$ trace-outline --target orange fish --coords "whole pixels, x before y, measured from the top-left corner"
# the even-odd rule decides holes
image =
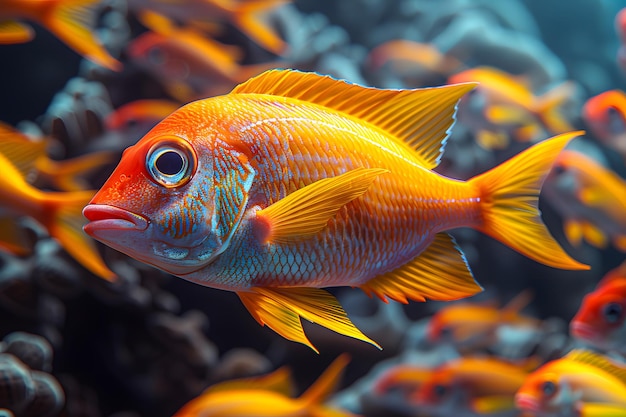
[[[573,336],[601,349],[608,350],[615,350],[623,353],[626,352],[626,261],[618,267],[608,272],[594,291],[586,295],[577,313],[570,323],[570,332]]]
[[[583,119],[596,139],[619,154],[620,154],[626,164],[626,93],[620,90],[610,90],[588,99],[583,108]]]
[[[387,370],[378,378],[373,388],[374,392],[378,394],[382,394],[390,390],[400,388],[404,391],[408,392],[410,395],[416,392],[433,371],[433,369],[405,364],[401,364]]]
[[[235,85],[269,68],[275,67],[276,63],[268,63],[242,66],[237,62],[241,57],[241,51],[236,47],[224,45],[206,37],[202,33],[190,28],[178,28],[167,19],[154,13],[149,13],[144,16],[144,22],[154,31],[144,33],[132,41],[128,47],[128,53],[132,61],[157,77],[166,88],[171,96],[182,102],[201,97],[210,96],[230,90]]]
[[[529,375],[515,395],[516,406],[523,411],[540,415],[558,412],[565,409],[571,409],[581,402],[587,402],[626,406],[626,369],[619,366],[600,354],[589,351],[579,350],[574,350],[562,358],[547,363]]]
[[[291,398],[291,391],[293,386],[288,369],[282,368],[267,376],[229,381],[217,384],[204,391],[200,396],[183,406],[173,417],[201,417],[205,416],[218,417],[347,417],[354,416],[350,413],[322,405],[322,403],[336,387],[348,360],[346,354],[337,358],[310,388],[298,398]]]
[[[50,184],[60,191],[77,191],[89,188],[89,184],[85,181],[84,176],[108,163],[113,162],[116,153],[110,152],[97,152],[74,158],[61,161],[56,161],[49,158],[45,152],[49,141],[44,139],[38,140],[32,140],[24,134],[8,125],[0,122],[0,151],[27,179],[33,176]]]
[[[566,237],[572,245],[578,246],[583,239],[596,247],[603,248],[611,243],[622,252],[626,252],[626,181],[611,170],[606,168],[591,158],[579,152],[565,149],[557,158],[553,168],[546,181],[544,189],[546,196],[554,207],[564,217],[564,229]]]
[[[174,102],[166,100],[150,99],[143,99],[124,104],[108,115],[105,121],[106,128],[110,130],[121,130],[131,125],[140,124],[150,124],[153,126],[159,121],[176,110],[179,106]]]
[[[453,121],[457,101],[474,85],[465,84],[418,90],[386,90],[362,87],[312,73],[274,69],[236,87],[230,94],[193,102],[174,112],[124,153],[121,162],[83,212],[90,221],[84,229],[90,236],[139,260],[198,284],[236,292],[253,317],[285,337],[312,347],[300,324],[301,317],[343,334],[376,344],[353,325],[336,299],[321,287],[353,286],[386,300],[460,299],[480,291],[456,242],[446,231],[458,227],[474,227],[547,266],[570,269],[589,269],[568,256],[547,231],[536,206],[542,180],[561,149],[580,132],[568,133],[539,144],[486,173],[465,182],[448,178],[434,172]]]
[[[505,306],[501,308],[491,304],[467,303],[455,303],[443,308],[433,315],[428,324],[428,336],[431,341],[438,341],[451,340],[457,347],[466,348],[488,347],[497,342],[497,330],[502,326],[513,326],[539,328],[540,320],[521,315],[520,311],[530,302],[530,292],[523,291]]]
[[[0,247],[17,254],[24,254],[29,252],[24,242],[23,236],[15,219],[20,216],[29,216],[36,220],[47,229],[51,236],[58,240],[62,247],[73,257],[86,268],[96,275],[110,281],[115,280],[115,274],[106,267],[98,252],[94,242],[81,231],[84,221],[81,215],[82,207],[93,197],[94,191],[60,192],[44,192],[28,184],[18,169],[0,152],[0,170],[3,174],[0,179],[0,188],[2,192],[0,199]]]
[[[487,67],[476,67],[453,75],[448,78],[448,83],[479,82],[477,93],[484,97],[483,113],[487,122],[496,126],[509,126],[514,127],[519,141],[534,141],[543,130],[540,124],[546,127],[550,133],[562,133],[573,129],[572,125],[561,113],[561,106],[573,95],[574,85],[566,81],[540,96],[534,95],[527,82],[521,77],[512,75],[498,69]],[[488,147],[501,148],[505,146],[496,144]],[[490,144],[493,140],[484,139],[483,143]],[[473,126],[476,122],[468,121],[468,125]],[[469,114],[466,120],[474,116]]]
[[[455,58],[444,54],[437,50],[433,45],[421,43],[408,40],[396,39],[384,43],[378,46],[371,51],[368,58],[370,64],[373,70],[379,71],[381,67],[389,65],[392,72],[405,80],[415,78],[420,75],[424,71],[447,76],[463,67],[463,64]]]
[[[86,58],[106,68],[117,71],[121,70],[121,63],[111,56],[96,38],[90,25],[96,20],[97,7],[101,0],[1,0],[0,5],[0,44],[7,43],[21,43],[29,41],[35,36],[31,27],[17,21],[23,19],[38,23],[48,30],[67,45]]]
[[[434,408],[439,416],[444,410],[446,415],[453,416],[490,414],[515,410],[514,396],[529,373],[523,367],[490,357],[465,357],[447,363],[437,368],[424,382],[414,398],[417,404],[429,410]]]
[[[290,2],[290,0],[182,0],[175,1],[167,0],[129,0],[130,9],[137,11],[142,22],[146,11],[157,13],[185,24],[202,27],[207,26],[207,22],[212,22],[216,20],[225,20],[231,23],[259,45],[276,54],[286,53],[287,45],[265,21],[264,16],[269,11]],[[209,25],[213,31],[213,26]]]

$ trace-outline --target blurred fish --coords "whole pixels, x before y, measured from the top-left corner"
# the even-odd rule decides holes
[[[618,267],[608,272],[598,285],[595,290],[585,296],[577,313],[570,323],[570,331],[571,335],[596,347],[605,350],[626,353],[626,324],[624,319],[626,315],[626,261]]]
[[[387,67],[397,76],[408,82],[412,83],[407,85],[417,85],[419,79],[424,76],[423,72],[428,72],[437,74],[446,77],[462,68],[463,64],[455,58],[442,53],[434,45],[400,39],[396,39],[384,43],[371,50],[368,57],[368,61],[373,71],[380,71],[382,67]]]
[[[199,417],[203,416],[220,417],[289,417],[293,416],[310,417],[349,417],[353,414],[322,405],[328,396],[337,386],[342,373],[349,360],[345,354],[335,360],[311,387],[298,398],[290,398],[293,385],[288,370],[283,368],[267,376],[228,381],[210,387],[198,397],[185,405],[173,417]]]
[[[237,63],[241,57],[241,52],[237,47],[224,45],[206,37],[200,32],[192,28],[179,28],[166,18],[153,13],[147,13],[144,17],[144,21],[152,30],[141,35],[132,41],[128,47],[128,53],[131,60],[158,78],[171,96],[182,102],[228,92],[235,85],[265,70],[275,67],[277,63],[266,63],[243,66]]]
[[[568,269],[589,268],[569,257],[547,231],[536,207],[541,182],[560,150],[580,132],[569,133],[540,143],[490,171],[465,182],[444,177],[431,170],[437,166],[453,119],[457,100],[474,85],[465,84],[418,90],[385,90],[362,87],[311,73],[274,69],[240,85],[227,95],[193,102],[167,117],[134,146],[126,150],[118,167],[83,212],[90,221],[83,229],[91,236],[139,260],[198,284],[236,292],[253,317],[288,339],[313,347],[301,327],[300,316],[345,335],[377,345],[354,326],[336,299],[320,287],[353,286],[386,300],[458,299],[480,291],[456,242],[444,231],[463,226],[474,227],[544,265]]]
[[[150,99],[134,100],[123,105],[107,116],[105,120],[105,125],[108,130],[123,130],[131,125],[142,124],[150,124],[153,126],[158,122],[177,109],[180,106],[174,102],[168,100]]]
[[[537,328],[541,325],[539,320],[520,314],[521,310],[527,306],[531,299],[531,293],[524,290],[503,307],[499,308],[492,303],[457,303],[446,306],[433,315],[429,322],[427,331],[429,339],[434,342],[450,341],[460,349],[473,349],[493,346],[497,340],[497,332],[500,327],[504,326]]]
[[[564,409],[571,409],[581,402],[590,402],[626,406],[626,369],[617,365],[604,356],[590,351],[580,350],[574,350],[562,358],[549,362],[530,374],[515,395],[515,400],[517,407],[524,411],[540,415],[559,412]]]
[[[21,173],[27,179],[34,177],[42,180],[61,191],[79,191],[88,189],[90,186],[85,178],[88,173],[102,167],[106,164],[114,161],[116,154],[112,152],[97,152],[74,158],[61,161],[56,161],[48,157],[46,151],[50,141],[45,139],[37,140],[32,140],[24,134],[8,125],[0,122],[0,151]]]
[[[287,46],[274,30],[264,22],[263,15],[276,8],[291,1],[289,0],[182,0],[178,1],[164,0],[129,0],[130,8],[138,12],[142,21],[145,11],[152,11],[185,24],[201,27],[207,26],[207,22],[215,22],[215,20],[225,20],[232,24],[258,44],[270,51],[280,55],[286,51]]]
[[[586,124],[595,138],[609,148],[615,151],[622,156],[624,163],[626,163],[626,94],[620,90],[610,90],[588,99],[584,106],[582,115]]]
[[[567,239],[573,246],[579,246],[583,239],[596,247],[603,248],[612,243],[619,251],[626,252],[626,181],[588,156],[572,150],[565,150],[558,156],[553,168],[546,180],[544,188],[546,196],[554,207],[564,217],[564,231]]]
[[[111,56],[96,38],[93,29],[93,23],[96,19],[96,8],[101,0],[1,0],[0,5],[0,44],[22,43],[29,41],[35,36],[31,27],[17,21],[22,19],[34,21],[48,30],[67,45],[86,58],[106,68],[117,71],[121,70],[121,63]]]
[[[420,366],[415,366],[407,364],[400,364],[387,370],[378,378],[373,387],[374,393],[381,394],[394,389],[400,389],[410,395],[416,392],[433,371],[433,369]]]
[[[445,364],[435,370],[424,382],[414,398],[417,404],[431,413],[444,416],[470,416],[510,414],[515,412],[514,396],[528,375],[528,371],[525,367],[509,363],[496,358],[488,357],[464,357]]]
[[[94,191],[60,192],[45,192],[35,188],[26,182],[22,174],[4,155],[0,153],[0,188],[3,192],[0,196],[0,247],[13,253],[22,254],[28,252],[23,240],[23,236],[15,219],[19,216],[30,216],[46,227],[51,236],[57,239],[64,249],[81,264],[93,273],[112,282],[115,278],[115,274],[106,267],[98,252],[94,242],[81,231],[84,221],[81,215],[82,209],[93,195]]]
[[[626,417],[626,406],[622,406],[610,404],[596,403],[581,403],[577,408],[575,412],[574,417]]]
[[[561,133],[573,130],[573,126],[560,112],[560,107],[573,95],[574,87],[570,82],[565,82],[555,87],[541,96],[535,96],[524,78],[520,76],[514,76],[498,69],[487,67],[476,67],[453,75],[448,78],[448,83],[480,82],[474,94],[482,97],[478,103],[469,103],[474,107],[478,107],[478,111],[482,113],[487,126],[483,126],[472,120],[477,111],[467,111],[467,117],[461,118],[463,112],[459,111],[461,122],[473,127],[479,141],[487,148],[504,148],[509,144],[505,133],[511,131],[519,142],[536,141],[543,133],[543,126],[551,133]],[[498,126],[502,129],[493,129]]]

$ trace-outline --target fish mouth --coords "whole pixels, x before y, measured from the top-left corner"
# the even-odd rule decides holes
[[[147,229],[149,223],[147,219],[142,216],[123,209],[108,205],[94,204],[89,204],[83,210],[83,216],[90,220],[83,228],[86,233],[93,236],[94,232],[101,230],[131,230],[142,231]]]
[[[582,339],[589,340],[593,340],[597,339],[599,335],[596,329],[589,325],[581,322],[573,321],[570,325],[570,331],[571,335],[577,338]]]
[[[518,409],[525,411],[529,411],[533,413],[537,413],[541,411],[540,405],[538,401],[530,395],[526,394],[516,394],[515,397],[515,404]]]

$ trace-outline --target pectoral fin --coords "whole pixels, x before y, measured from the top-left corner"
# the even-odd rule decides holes
[[[273,243],[284,243],[298,239],[311,237],[321,231],[326,225],[329,219],[333,217],[341,207],[365,193],[379,175],[388,171],[384,169],[374,168],[357,168],[343,174],[330,178],[321,179],[298,190],[257,213],[257,217],[267,229],[264,240]]]
[[[327,291],[315,288],[302,287],[288,288],[276,288],[252,287],[249,291],[237,293],[243,303],[259,324],[266,325],[287,339],[307,345],[318,352],[308,339],[305,334],[301,324],[300,317],[339,333],[371,344],[379,348],[381,347],[358,330],[350,320],[338,301]]]
[[[407,303],[409,299],[417,301],[423,301],[427,299],[440,300],[454,300],[472,295],[482,290],[480,286],[474,279],[464,256],[452,236],[445,233],[439,233],[427,249],[418,256],[400,268],[374,278],[359,287],[369,295],[374,294],[387,303],[387,297],[399,302]]]

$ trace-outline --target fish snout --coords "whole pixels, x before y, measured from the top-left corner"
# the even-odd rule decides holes
[[[528,411],[532,413],[539,413],[541,410],[540,403],[531,395],[523,393],[519,393],[515,395],[515,406],[519,409],[523,411]]]
[[[145,217],[120,208],[108,205],[94,204],[89,204],[83,210],[83,215],[90,221],[82,228],[86,233],[92,237],[97,238],[99,232],[104,231],[127,230],[143,231],[148,228],[149,222]]]

